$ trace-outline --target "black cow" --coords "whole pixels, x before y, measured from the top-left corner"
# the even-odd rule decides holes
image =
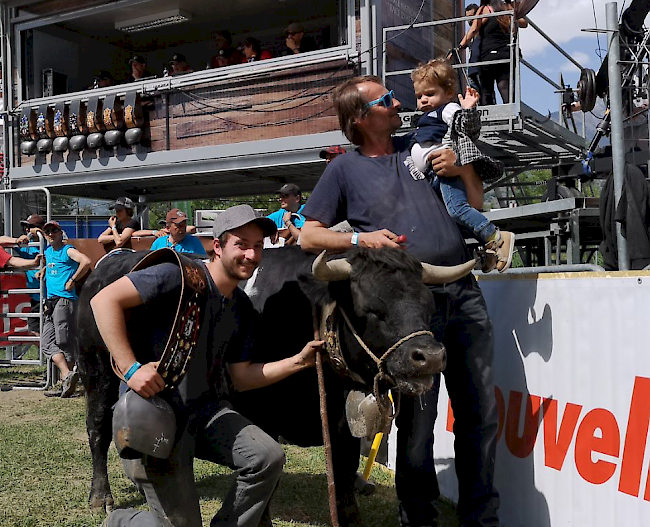
[[[429,334],[417,334],[429,330],[435,307],[432,292],[423,282],[423,273],[430,283],[451,282],[469,273],[473,263],[446,269],[424,266],[407,252],[397,249],[352,249],[341,258],[328,262],[320,256],[312,271],[314,257],[294,247],[265,251],[260,268],[244,287],[262,317],[263,344],[257,348],[256,362],[275,361],[294,354],[313,336],[313,306],[321,307],[333,301],[347,314],[353,328],[369,350],[378,358],[399,341],[414,333],[418,335],[404,341],[384,360],[389,379],[383,379],[394,391],[416,395],[431,389],[436,374],[445,367],[445,349]],[[349,326],[339,317],[339,336],[345,360],[358,378],[341,377],[330,368],[325,369],[326,390],[339,518],[341,526],[359,524],[358,511],[353,495],[354,482],[359,462],[360,440],[352,437],[345,418],[345,397],[351,388],[372,391],[378,367],[359,342]],[[322,437],[316,371],[305,370],[269,387],[240,394],[236,400],[236,407],[270,434],[301,446],[322,445]]]
[[[77,341],[75,358],[82,382],[86,392],[86,423],[93,465],[93,474],[89,500],[91,508],[105,508],[108,512],[114,504],[107,473],[107,453],[112,440],[112,407],[118,399],[119,380],[112,370],[109,354],[98,331],[90,305],[91,298],[103,288],[128,273],[149,251],[129,253],[116,253],[106,256],[91,274],[81,289],[77,306]],[[143,309],[135,309],[130,323],[134,328],[138,323],[138,317],[147,317]]]
[[[312,275],[312,265],[316,257],[302,252],[298,247],[265,250],[261,266],[245,288],[261,315],[260,329],[263,336],[256,360],[267,362],[293,355],[313,336],[312,306],[321,306],[334,299],[346,311],[357,333],[375,355],[380,356],[402,338],[415,332],[428,330],[434,309],[433,295],[423,282],[423,276],[432,277],[433,266],[425,268],[405,251],[391,249],[371,250],[355,249],[333,262],[326,262],[323,257]],[[93,463],[93,478],[90,497],[91,507],[113,507],[113,501],[107,475],[106,460],[111,438],[111,407],[117,399],[117,379],[111,370],[108,353],[98,333],[89,304],[91,298],[102,288],[127,273],[146,252],[110,258],[101,264],[82,289],[78,308],[79,346],[77,360],[87,395],[87,425]],[[304,371],[268,388],[239,394],[236,399],[237,408],[272,435],[302,446],[322,445],[316,376],[314,369]],[[340,378],[330,367],[325,369],[340,525],[356,524],[358,512],[353,497],[353,483],[359,459],[359,441],[351,436],[344,418],[345,391],[354,386],[371,389],[377,372],[376,364],[361,347],[347,326],[341,325],[341,348],[351,369],[362,378],[361,382]],[[431,388],[434,376],[444,368],[444,347],[430,335],[418,335],[401,344],[385,361],[388,378],[396,391],[418,394]],[[446,278],[433,281],[451,281],[469,272],[471,264],[445,270]],[[137,327],[142,311],[132,310],[129,327]]]

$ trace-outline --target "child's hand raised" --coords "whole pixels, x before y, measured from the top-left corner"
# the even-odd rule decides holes
[[[458,95],[459,101],[462,108],[468,109],[476,107],[480,97],[478,92],[474,89],[468,86],[466,89],[465,96],[461,94]]]

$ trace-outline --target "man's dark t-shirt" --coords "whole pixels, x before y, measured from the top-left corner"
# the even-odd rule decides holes
[[[226,363],[244,362],[250,360],[253,347],[254,327],[257,315],[250,300],[242,290],[236,287],[232,298],[224,297],[219,291],[206,268],[210,289],[196,348],[188,370],[178,389],[182,403],[188,405],[205,395],[210,395],[213,399],[226,398],[230,389],[225,367]],[[178,266],[171,263],[163,263],[127,275],[145,304],[135,309],[144,309],[145,313],[139,312],[137,321],[146,321],[145,325],[130,334],[131,344],[139,362],[144,363],[159,360],[165,347],[174,320],[180,292],[181,278]]]
[[[303,215],[329,226],[347,220],[356,232],[370,232],[386,228],[398,235],[407,235],[406,249],[422,261],[436,265],[455,265],[469,260],[469,253],[462,236],[455,222],[449,215],[442,200],[423,176],[412,163],[408,149],[409,137],[394,138],[396,153],[373,158],[366,157],[357,150],[339,156],[330,163],[316,186],[303,210]]]

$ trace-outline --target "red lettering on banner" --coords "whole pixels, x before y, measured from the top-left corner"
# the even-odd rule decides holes
[[[514,390],[509,392],[507,409],[502,390],[495,386],[495,395],[499,419],[497,441],[505,430],[505,439],[508,450],[516,457],[523,458],[530,456],[536,443],[540,422],[540,414],[543,413],[543,432],[545,465],[560,472],[562,468],[575,434],[574,459],[578,474],[586,481],[593,484],[602,484],[610,480],[616,472],[619,463],[614,460],[594,459],[594,453],[621,459],[618,490],[623,493],[639,497],[645,455],[650,427],[650,378],[636,376],[634,381],[627,426],[623,437],[616,417],[611,411],[601,408],[590,410],[580,421],[583,405],[566,403],[563,414],[559,417],[558,402],[552,398],[544,399],[535,395],[527,395],[522,427],[522,409],[524,394]],[[643,491],[643,499],[650,502],[650,471],[649,467]],[[449,402],[446,430],[453,432],[454,416]]]
[[[519,435],[521,410],[523,396],[522,392],[514,391],[510,392],[505,429],[505,438],[508,448],[513,455],[520,458],[524,458],[531,454],[535,444],[540,421],[540,417],[541,397],[532,395],[527,396],[524,420],[523,434]]]
[[[621,473],[618,490],[622,492],[634,496],[639,496],[640,480],[650,421],[650,379],[636,376],[633,390],[621,464]],[[650,501],[646,491],[645,499]]]
[[[454,417],[450,399],[448,399],[448,407],[447,422],[447,426],[446,428],[448,432],[452,432],[453,434],[453,429]]]
[[[558,414],[558,404],[556,400],[552,399],[544,399],[543,408],[543,421],[544,443],[545,465],[558,471],[562,468],[568,449],[573,437],[582,408],[582,406],[570,403],[567,403],[560,423],[559,434],[557,430]]]
[[[615,472],[617,464],[602,460],[593,461],[592,456],[593,452],[609,455],[615,457],[619,457],[620,441],[620,431],[614,415],[606,409],[598,408],[587,413],[581,423],[576,434],[575,455],[576,468],[581,476],[587,481],[594,484],[602,484],[609,480]],[[598,428],[601,432],[601,436],[597,437],[594,433]]]
[[[29,295],[24,294],[17,295],[2,295],[0,298],[0,309],[3,314],[10,313],[28,313],[31,307]],[[11,335],[19,335],[28,328],[25,319],[11,317],[13,318],[3,318],[3,326],[0,330],[0,346],[4,346],[14,344],[7,339]],[[11,289],[24,289],[26,286],[25,274],[5,274],[0,276],[0,288],[4,291]]]

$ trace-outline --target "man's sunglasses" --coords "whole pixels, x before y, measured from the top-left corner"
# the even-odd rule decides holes
[[[395,91],[391,90],[380,97],[376,99],[365,104],[365,108],[369,108],[376,105],[383,106],[387,108],[392,107],[393,103],[394,96],[394,92]]]
[[[43,230],[44,234],[49,236],[57,232],[61,232],[61,230],[59,229],[49,230],[49,229],[47,230]]]

